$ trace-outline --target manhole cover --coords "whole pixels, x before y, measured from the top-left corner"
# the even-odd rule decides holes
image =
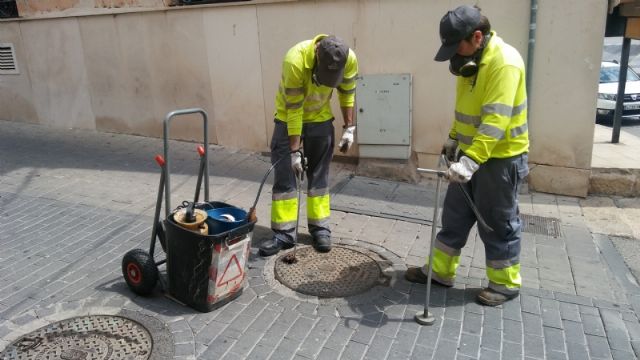
[[[311,247],[299,247],[296,253],[297,262],[291,265],[282,260],[285,255],[280,256],[275,262],[274,274],[276,279],[286,286],[299,293],[321,297],[347,297],[361,293],[379,284],[384,283],[386,279],[383,275],[378,262],[371,257],[359,251],[344,247],[334,246],[329,253],[318,253]]]
[[[560,219],[548,217],[543,217],[539,216],[520,213],[519,215],[523,225],[522,231],[536,234],[549,236],[559,238],[562,234],[561,227],[561,223]]]
[[[97,315],[91,316],[77,317],[54,323],[26,335],[9,345],[0,355],[0,359],[4,360],[23,359],[38,359],[87,360],[119,359],[136,360],[148,359],[151,353],[152,345],[152,339],[150,334],[143,326],[136,322],[122,317]]]

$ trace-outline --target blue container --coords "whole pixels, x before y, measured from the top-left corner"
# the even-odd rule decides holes
[[[223,233],[241,226],[247,223],[247,212],[237,207],[224,207],[222,208],[218,208],[207,210],[208,217],[207,222],[209,229],[209,234],[212,235]]]

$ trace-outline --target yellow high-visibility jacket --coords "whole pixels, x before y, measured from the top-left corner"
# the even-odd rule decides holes
[[[457,80],[457,92],[454,123],[450,132],[450,137],[457,140],[461,150],[480,165],[491,158],[507,158],[528,152],[529,145],[527,119],[527,100],[524,63],[518,51],[493,33],[482,55],[477,75],[470,77],[459,76]]]
[[[315,49],[315,44],[328,35],[320,34],[313,39],[300,42],[291,48],[284,57],[282,68],[282,76],[275,102],[276,107],[275,118],[287,123],[288,136],[301,135],[303,122],[322,122],[333,118],[330,104],[333,88],[315,85],[312,80],[312,71],[316,60]],[[340,107],[353,107],[355,102],[356,78],[358,71],[358,66],[355,53],[350,48],[342,83],[337,87]]]

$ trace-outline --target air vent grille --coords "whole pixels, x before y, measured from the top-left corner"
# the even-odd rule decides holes
[[[16,60],[14,46],[10,43],[0,43],[0,75],[13,74],[19,74],[19,71]]]

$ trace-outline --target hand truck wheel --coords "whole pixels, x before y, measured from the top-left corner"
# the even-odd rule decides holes
[[[149,295],[153,290],[158,280],[158,271],[153,258],[145,251],[141,249],[133,249],[125,254],[122,263],[122,270],[126,283],[133,292],[139,295]]]

